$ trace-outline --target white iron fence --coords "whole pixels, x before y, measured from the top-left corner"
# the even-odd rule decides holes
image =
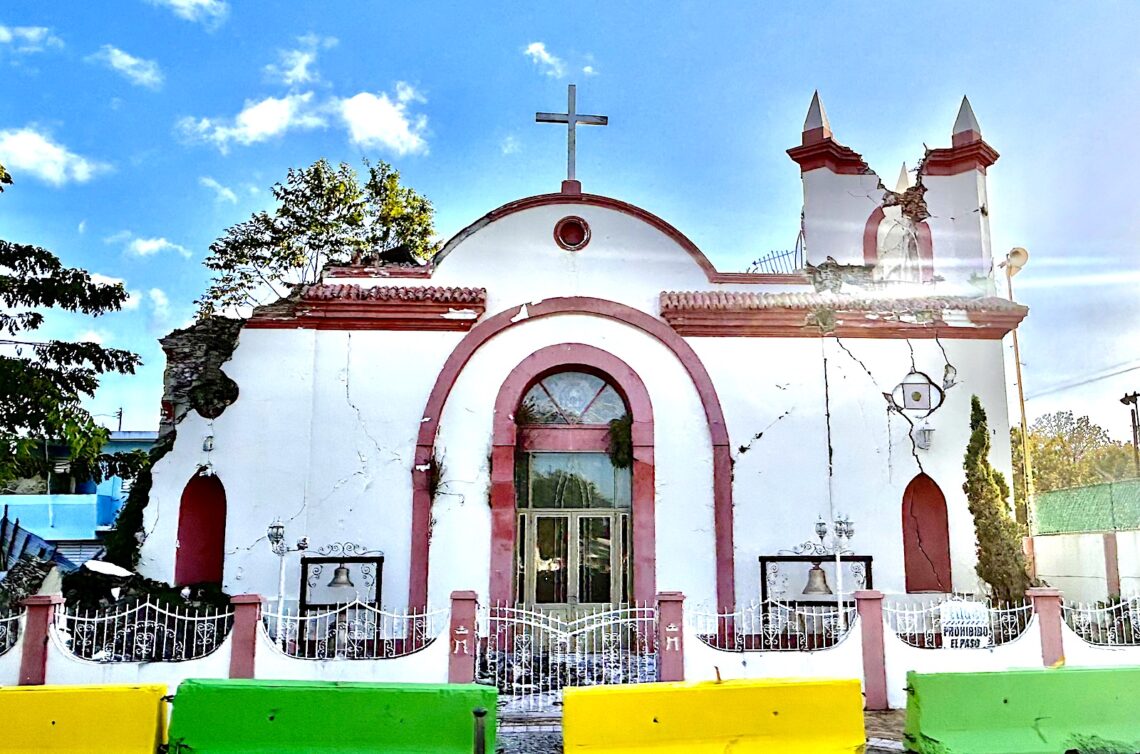
[[[696,610],[688,611],[687,619],[700,641],[713,648],[725,651],[812,651],[834,647],[846,636],[855,620],[856,611],[854,606],[844,606],[842,610],[837,606],[788,603],[770,600],[762,602],[755,601],[732,612],[721,613]]]
[[[893,603],[883,605],[883,611],[888,627],[905,643],[916,648],[929,649],[952,648],[985,648],[1005,644],[1018,638],[1024,633],[1033,616],[1032,604],[1027,602],[993,604],[989,602],[952,598],[924,604]]]
[[[56,618],[56,633],[71,653],[79,658],[100,662],[174,662],[197,659],[209,655],[221,645],[232,626],[232,609],[205,607],[196,609],[163,605],[148,598],[131,604],[98,610],[85,610],[61,607]]]
[[[656,633],[656,611],[655,607],[583,608],[547,613],[503,605],[493,607],[481,606],[478,617],[476,682],[496,686],[500,693],[500,706],[502,715],[556,713],[565,687],[653,682],[657,676]]]
[[[1063,603],[1062,610],[1065,622],[1082,639],[1090,644],[1102,646],[1140,646],[1140,597],[1133,597],[1124,601],[1113,604],[1097,603]]]
[[[406,656],[422,650],[436,640],[446,630],[449,613],[446,609],[422,611],[388,612],[354,599],[355,601],[316,611],[278,613],[264,611],[263,620],[267,633],[281,651],[292,657],[315,660],[336,659],[388,659]]]
[[[15,610],[0,614],[0,655],[4,655],[15,646],[19,636],[19,630],[20,620],[24,614],[24,610]]]

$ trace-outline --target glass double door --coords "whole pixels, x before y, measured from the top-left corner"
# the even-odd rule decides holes
[[[629,470],[615,470],[604,453],[528,453],[525,461],[526,493],[520,494],[516,541],[518,601],[527,607],[555,613],[572,613],[574,608],[610,606],[629,602],[630,584],[630,538]]]

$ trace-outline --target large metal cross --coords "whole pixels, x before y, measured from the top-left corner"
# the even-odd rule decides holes
[[[568,127],[568,159],[567,164],[568,180],[575,180],[576,140],[575,126],[579,124],[586,125],[608,125],[608,117],[596,115],[582,115],[576,113],[576,87],[573,83],[568,88],[568,104],[567,113],[562,114],[556,113],[536,112],[536,122],[545,123],[565,123]]]

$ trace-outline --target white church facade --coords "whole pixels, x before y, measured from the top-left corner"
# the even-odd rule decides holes
[[[237,400],[212,420],[191,411],[179,422],[173,449],[156,464],[145,519],[140,571],[165,582],[220,580],[225,592],[277,596],[279,559],[265,542],[268,524],[283,521],[288,542],[307,536],[309,550],[285,556],[285,599],[322,586],[301,570],[302,557],[324,555],[351,569],[347,580],[388,610],[444,604],[452,590],[475,590],[482,601],[545,608],[648,602],[660,591],[680,591],[692,602],[726,609],[767,595],[798,598],[808,569],[761,574],[761,558],[803,551],[819,520],[850,519],[856,532],[840,545],[873,561],[874,587],[885,592],[978,592],[973,522],[961,487],[972,394],[989,414],[995,466],[1010,476],[1007,388],[1002,339],[1025,317],[1027,309],[995,296],[985,173],[997,157],[964,101],[949,147],[929,150],[914,179],[887,190],[858,154],[836,141],[819,100],[815,99],[799,145],[788,151],[803,178],[805,264],[793,272],[721,272],[669,221],[618,199],[586,193],[575,179],[554,193],[525,198],[490,211],[451,239],[429,266],[338,266],[286,304],[264,308],[243,324],[234,354],[221,368],[240,390]],[[375,573],[352,571],[354,556],[374,559]]]

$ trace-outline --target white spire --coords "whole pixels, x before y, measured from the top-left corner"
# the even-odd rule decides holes
[[[968,98],[964,96],[953,128],[952,135],[955,135],[971,131],[981,136],[981,130],[973,111]]]
[[[895,193],[902,194],[910,187],[909,173],[905,162],[902,164],[898,180],[895,189]]]
[[[819,96],[818,89],[814,93],[805,121],[803,129],[805,133],[822,127],[824,136],[826,137],[831,135],[831,130],[827,115]]]

